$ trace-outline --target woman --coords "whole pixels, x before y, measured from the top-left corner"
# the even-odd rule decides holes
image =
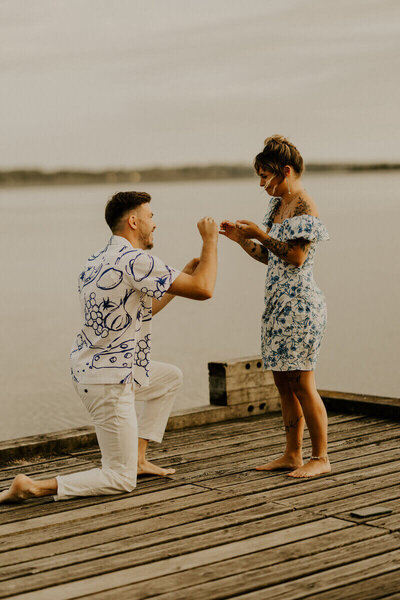
[[[329,239],[328,233],[319,219],[315,203],[304,189],[301,180],[303,169],[303,160],[297,148],[284,137],[276,135],[266,139],[264,150],[256,156],[254,165],[262,186],[271,197],[264,223],[266,232],[250,221],[241,220],[234,223],[225,220],[221,223],[220,233],[239,244],[252,258],[268,265],[265,290],[265,310],[262,317],[262,350],[264,369],[271,369],[281,398],[282,412],[286,434],[286,448],[282,457],[256,468],[264,471],[288,470],[291,477],[312,477],[330,472],[331,468],[327,453],[327,416],[325,408],[316,388],[314,373],[319,349],[326,325],[326,307],[323,295],[314,282],[312,270],[315,250],[317,242]],[[303,465],[302,444],[305,420],[309,430],[312,444],[312,457]]]

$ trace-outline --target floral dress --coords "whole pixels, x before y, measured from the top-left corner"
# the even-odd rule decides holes
[[[325,227],[319,219],[310,215],[301,215],[286,219],[281,224],[273,223],[275,213],[280,203],[281,198],[271,198],[269,209],[265,217],[263,224],[270,228],[269,236],[277,240],[284,242],[298,238],[303,238],[311,242],[307,257],[301,268],[292,265],[270,252],[265,285],[265,308],[262,319],[261,343],[264,368],[276,371],[315,370],[319,349],[327,323],[327,311],[324,297],[313,278],[313,262],[317,242],[328,240],[329,236]]]

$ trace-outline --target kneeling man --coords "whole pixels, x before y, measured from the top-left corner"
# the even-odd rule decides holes
[[[164,476],[174,473],[174,469],[163,469],[146,460],[146,450],[149,439],[161,443],[175,397],[182,384],[182,372],[175,366],[150,361],[151,331],[152,316],[165,307],[176,295],[197,300],[212,298],[216,278],[218,228],[213,219],[206,217],[197,224],[203,240],[201,258],[190,261],[181,273],[146,251],[152,249],[155,226],[150,205],[151,196],[143,192],[119,192],[106,204],[105,218],[113,234],[105,248],[90,257],[79,279],[82,325],[71,350],[71,368],[74,385],[79,396],[92,417],[101,453],[101,467],[44,480],[33,480],[22,474],[17,476],[9,489],[0,493],[0,502],[18,502],[28,498],[54,495],[55,500],[68,499],[75,496],[90,496],[130,492],[135,488],[137,475],[147,473]],[[137,423],[134,398],[144,401],[144,407]]]

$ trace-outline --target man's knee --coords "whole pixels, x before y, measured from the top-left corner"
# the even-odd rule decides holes
[[[137,480],[136,472],[127,472],[119,473],[115,472],[115,478],[118,483],[118,488],[123,492],[132,492],[136,488]]]
[[[169,364],[165,366],[168,368],[167,374],[168,380],[172,389],[172,387],[178,389],[182,387],[183,383],[183,374],[180,368],[174,365]]]

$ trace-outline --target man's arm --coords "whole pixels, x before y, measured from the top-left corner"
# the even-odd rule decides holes
[[[197,266],[192,275],[182,272],[171,285],[169,289],[169,293],[175,295],[197,300],[205,300],[211,298],[213,294],[216,279],[217,269],[218,226],[212,218],[206,217],[197,224],[200,234],[203,240],[203,246],[198,266]]]
[[[167,292],[163,296],[160,300],[153,298],[152,301],[152,314],[153,316],[162,310],[167,304],[177,296]],[[199,258],[195,258],[185,265],[181,272],[191,275],[197,267],[199,263],[200,259]]]

